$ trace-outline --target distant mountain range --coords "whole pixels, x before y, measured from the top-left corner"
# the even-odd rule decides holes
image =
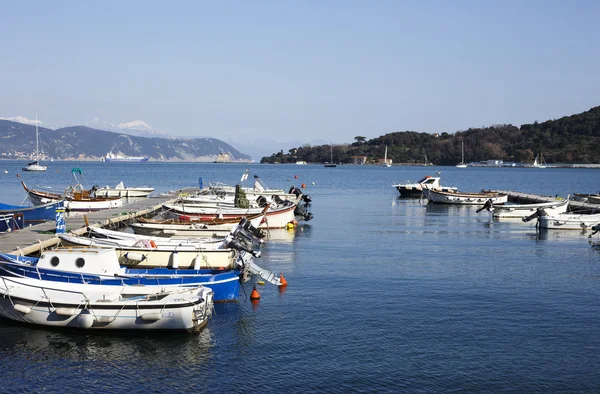
[[[237,150],[232,146],[218,139],[205,137],[197,138],[174,138],[155,132],[142,120],[115,125],[95,119],[86,126],[72,126],[53,129],[38,126],[40,150],[45,158],[68,160],[99,160],[109,152],[131,156],[148,156],[150,160],[165,161],[187,161],[210,162],[214,161],[249,162],[251,157]],[[24,158],[33,154],[36,148],[35,135],[35,122],[22,117],[0,119],[0,158]],[[103,128],[111,128],[112,132],[88,126],[92,125]]]

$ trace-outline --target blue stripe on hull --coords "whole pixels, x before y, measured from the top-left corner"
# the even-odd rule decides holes
[[[31,266],[0,261],[0,270],[13,276],[65,283],[118,286],[129,285],[141,285],[150,286],[154,285],[167,286],[171,285],[186,286],[196,286],[201,285],[211,288],[214,292],[213,301],[218,302],[234,301],[238,299],[240,290],[239,271],[227,271],[214,274],[197,275],[198,271],[190,270],[187,276],[176,276],[158,277],[150,275],[132,278],[124,277],[119,278],[108,277],[104,278],[96,275],[79,274],[62,271],[56,271],[45,269],[41,269]],[[184,270],[177,270],[179,274],[183,275]],[[161,269],[161,274],[167,273],[165,269]],[[153,270],[142,270],[148,272]]]

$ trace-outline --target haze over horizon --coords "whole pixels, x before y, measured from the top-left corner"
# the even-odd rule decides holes
[[[370,138],[397,131],[453,133],[467,128],[509,123],[516,125],[568,116],[600,105],[596,94],[600,87],[598,43],[600,3],[589,1],[483,1],[435,1],[323,2],[180,2],[172,4],[135,1],[120,3],[87,3],[83,2],[35,3],[6,2],[2,6],[3,22],[0,26],[2,88],[0,92],[0,118],[23,116],[34,120],[36,112],[46,126],[84,124],[95,118],[118,125],[141,120],[163,135],[219,138],[237,147],[260,143],[266,153],[290,149],[289,141],[316,141],[351,142],[358,135]]]

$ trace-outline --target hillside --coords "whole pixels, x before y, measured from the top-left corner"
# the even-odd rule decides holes
[[[359,137],[355,138],[356,142],[333,147],[334,161],[342,163],[354,163],[352,156],[367,156],[367,162],[376,161],[383,157],[386,144],[388,148],[388,157],[395,163],[423,163],[425,154],[429,161],[437,165],[453,165],[459,162],[461,157],[461,142],[464,142],[465,161],[470,162],[498,159],[519,162],[533,162],[536,154],[542,152],[548,163],[600,163],[600,116],[600,107],[595,107],[586,112],[540,123],[524,124],[520,128],[512,125],[497,125],[484,128],[472,128],[452,134],[445,133],[437,134],[421,133],[413,131],[394,132],[369,140]],[[294,149],[285,154],[281,152],[262,158],[261,163],[291,163],[301,160],[314,163],[329,161],[330,153],[329,144],[320,146],[305,146]]]
[[[241,153],[229,144],[214,138],[148,138],[90,128],[83,126],[74,126],[54,130],[39,127],[40,151],[43,151],[45,157],[58,159],[99,160],[108,152],[119,153],[130,156],[147,156],[152,160],[177,161],[192,161],[211,162],[217,160],[220,154],[229,153],[229,161],[238,161],[243,162],[251,160],[249,156]],[[23,158],[35,153],[35,126],[23,124],[5,120],[0,120],[0,153],[2,158]]]

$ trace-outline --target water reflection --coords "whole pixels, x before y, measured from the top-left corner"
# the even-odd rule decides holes
[[[210,324],[202,330],[199,336],[182,332],[164,332],[88,331],[57,329],[26,325],[10,321],[2,320],[0,324],[0,334],[3,339],[0,344],[0,352],[4,357],[8,354],[33,353],[43,351],[50,357],[75,360],[87,359],[102,360],[113,363],[130,363],[132,355],[136,355],[162,361],[166,365],[175,362],[185,362],[197,364],[208,363],[213,345],[213,335],[211,331]]]

